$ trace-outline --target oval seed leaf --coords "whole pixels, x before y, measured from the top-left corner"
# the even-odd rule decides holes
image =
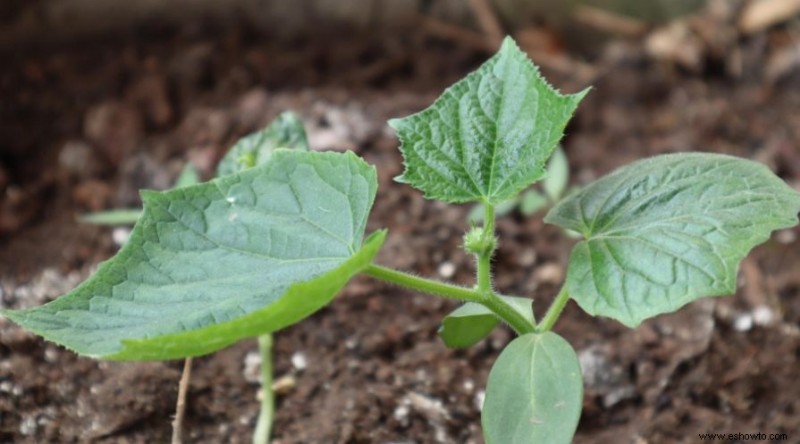
[[[482,305],[477,303],[467,302],[455,310],[444,318],[438,333],[447,346],[451,348],[466,348],[475,344],[487,336],[500,321],[493,312]],[[505,300],[528,320],[533,321],[532,300],[527,298],[504,296],[499,296]]]
[[[515,197],[521,190],[544,176],[545,165],[577,105],[589,90],[573,95],[562,95],[547,84],[525,53],[520,50],[511,38],[506,38],[499,52],[474,72],[450,87],[428,108],[416,114],[388,122],[398,133],[406,171],[395,180],[411,185],[424,192],[426,197],[452,203],[480,201],[495,205]]]
[[[580,416],[583,398],[583,384],[579,362],[575,352],[569,343],[555,333],[547,332],[542,334],[532,333],[523,335],[513,340],[502,352],[493,366],[488,378],[485,401],[482,412],[483,433],[487,444],[529,444],[534,443],[571,444]]]
[[[97,273],[69,294],[39,308],[1,313],[43,337],[85,355],[114,359],[168,359],[209,353],[245,337],[270,332],[300,320],[328,302],[351,276],[367,266],[383,240],[382,233],[365,246],[361,246],[366,221],[377,187],[376,171],[352,153],[345,154],[278,150],[268,164],[206,183],[165,192],[143,192],[145,208],[127,243],[115,257],[101,265]],[[190,337],[194,342],[178,341]]]
[[[220,161],[217,167],[216,176],[220,177],[242,171],[246,169],[261,165],[268,161],[276,149],[281,148],[295,149],[309,151],[309,147],[305,130],[302,120],[296,114],[287,111],[282,113],[264,129],[242,138],[232,147]]]
[[[611,317],[631,327],[652,316],[674,311],[697,298],[735,293],[738,264],[753,247],[767,240],[773,230],[795,226],[800,208],[800,196],[762,164],[725,155],[702,153],[679,153],[659,156],[631,164],[595,182],[564,200],[550,211],[544,221],[579,232],[586,238],[571,251],[567,280],[569,293],[586,312]]]

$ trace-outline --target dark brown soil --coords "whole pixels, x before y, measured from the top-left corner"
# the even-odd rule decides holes
[[[389,238],[379,257],[380,263],[470,285],[474,267],[460,246],[468,209],[423,200],[418,192],[391,181],[402,169],[396,141],[384,121],[426,107],[444,87],[478,64],[486,55],[449,43],[419,37],[378,40],[338,38],[335,52],[311,41],[282,46],[229,34],[216,40],[173,38],[150,44],[114,42],[26,56],[5,54],[0,73],[0,307],[36,306],[65,292],[90,273],[95,264],[113,254],[112,230],[79,224],[74,217],[82,212],[137,204],[136,188],[167,188],[185,161],[191,161],[208,177],[216,160],[238,137],[261,126],[283,109],[294,109],[307,120],[312,143],[319,149],[353,149],[379,168],[380,189],[368,229],[389,228]],[[740,289],[734,297],[704,300],[630,330],[610,320],[590,318],[571,303],[556,328],[580,353],[587,388],[576,443],[652,443],[699,442],[698,432],[788,433],[790,442],[800,442],[800,328],[800,230],[781,231],[743,262]],[[360,276],[329,306],[307,320],[276,335],[275,376],[289,382],[278,398],[275,443],[482,443],[479,406],[490,365],[513,335],[503,327],[475,347],[460,351],[447,350],[435,334],[440,321],[455,303],[411,293]],[[691,150],[723,152],[764,161],[797,188],[800,181],[800,75],[768,84],[757,72],[736,79],[715,68],[714,60],[697,73],[646,58],[638,44],[628,44],[620,55],[593,59],[600,73],[564,139],[574,183],[584,183],[632,160],[664,152]],[[0,442],[167,442],[182,363],[106,363],[83,358],[44,342],[0,318]],[[247,341],[196,361],[188,399],[186,434],[188,442],[249,442],[258,410],[258,384],[252,379],[255,341]],[[495,261],[497,286],[505,293],[533,296],[540,313],[558,289],[572,240],[536,218],[512,214],[498,222],[501,247]],[[552,82],[571,93],[584,85],[554,72]]]

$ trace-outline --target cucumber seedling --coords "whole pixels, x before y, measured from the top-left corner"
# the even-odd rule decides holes
[[[738,265],[753,247],[766,241],[772,231],[797,225],[800,195],[763,165],[737,157],[699,152],[661,155],[627,165],[567,196],[550,209],[544,220],[583,236],[571,251],[565,282],[542,318],[534,316],[531,299],[503,295],[494,290],[491,260],[499,242],[495,234],[495,209],[546,175],[546,166],[576,107],[588,91],[564,96],[547,84],[525,54],[508,37],[496,55],[449,89],[427,109],[411,116],[389,122],[399,135],[405,170],[396,180],[423,191],[425,197],[453,204],[478,203],[484,207],[483,223],[464,234],[464,246],[476,259],[475,285],[463,286],[421,277],[377,264],[373,261],[388,232],[382,229],[365,237],[366,222],[377,191],[376,169],[354,154],[276,149],[264,164],[228,173],[210,182],[163,192],[142,191],[144,210],[124,248],[74,291],[43,306],[24,310],[6,310],[1,313],[28,329],[81,355],[114,360],[160,360],[205,355],[243,339],[273,332],[304,319],[330,302],[352,277],[360,273],[424,293],[466,302],[443,321],[441,336],[449,346],[464,347],[473,344],[502,322],[518,334],[499,355],[489,375],[481,421],[487,444],[570,443],[582,412],[583,383],[575,349],[552,329],[570,298],[591,315],[610,317],[632,328],[650,317],[674,311],[699,298],[735,293]]]

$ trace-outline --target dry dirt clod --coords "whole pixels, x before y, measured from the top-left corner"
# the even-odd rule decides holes
[[[83,126],[84,134],[106,157],[112,164],[117,165],[138,145],[144,136],[142,116],[137,109],[125,103],[113,99],[94,106],[86,113]]]
[[[72,140],[65,143],[59,152],[58,161],[59,167],[73,177],[80,179],[88,179],[96,177],[102,173],[105,169],[104,160],[99,157],[97,152],[87,142],[80,140]]]
[[[269,106],[269,94],[262,88],[255,88],[243,94],[238,100],[235,106],[235,116],[241,129],[245,131],[253,131],[260,128],[267,113]]]
[[[147,121],[154,126],[158,128],[164,127],[171,122],[174,116],[174,110],[170,98],[168,83],[165,75],[154,69],[153,72],[149,72],[138,79],[130,86],[126,92],[127,100],[138,105],[142,110]]]
[[[771,26],[788,20],[796,16],[800,11],[800,0],[757,0],[748,2],[741,14],[739,22],[739,29],[745,34],[752,34],[762,31]]]

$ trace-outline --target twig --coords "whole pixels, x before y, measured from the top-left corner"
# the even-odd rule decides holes
[[[502,41],[504,33],[502,28],[488,0],[470,0],[469,5],[482,31],[494,48],[499,47]]]
[[[487,52],[491,53],[497,50],[497,46],[488,41],[481,35],[475,32],[431,18],[423,16],[418,16],[416,21],[422,31],[428,34],[447,40],[455,41],[464,45],[483,52]]]
[[[644,35],[647,31],[647,26],[642,22],[633,18],[614,13],[598,8],[586,5],[579,5],[575,11],[575,20],[586,25],[602,31],[631,38],[640,37]]]
[[[182,375],[180,380],[175,417],[173,423],[173,431],[171,443],[174,444],[182,444],[182,434],[183,422],[185,414],[186,400],[187,393],[192,370],[192,357],[186,358]]]

